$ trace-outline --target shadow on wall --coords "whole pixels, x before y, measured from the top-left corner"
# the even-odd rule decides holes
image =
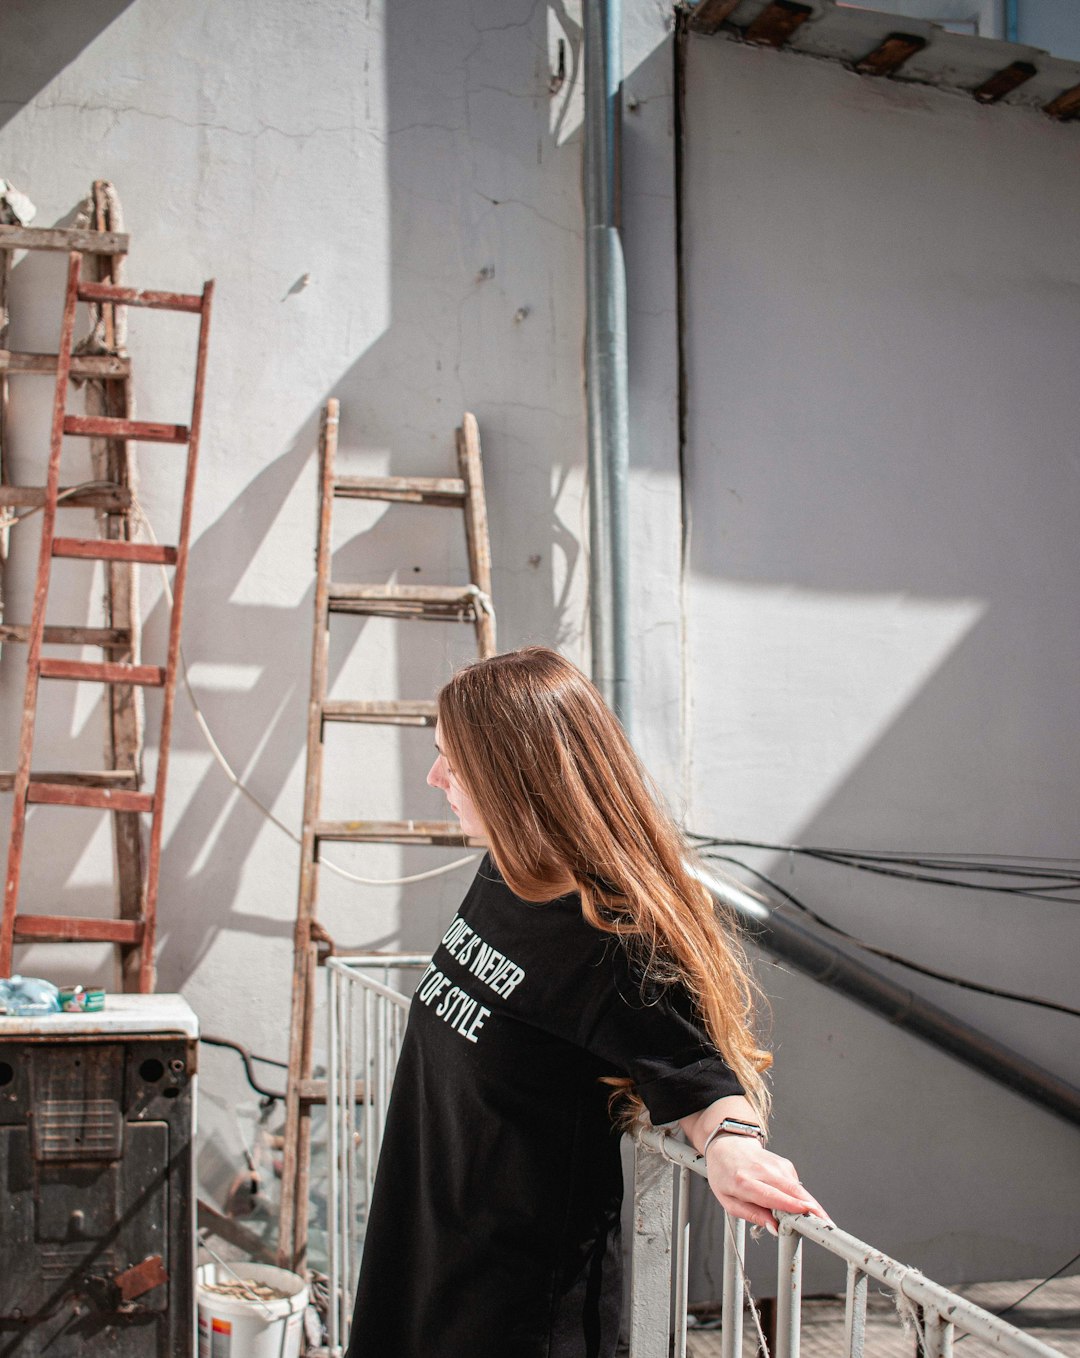
[[[0,126],[14,116],[107,29],[112,22],[132,4],[134,0],[85,0],[81,3],[37,3],[33,0],[10,0],[5,6],[2,20],[3,32],[5,83],[0,106]]]
[[[466,408],[478,415],[484,451],[501,648],[539,639],[576,649],[582,632],[579,471],[582,464],[580,159],[575,141],[557,147],[549,127],[546,11],[519,2],[509,27],[505,6],[491,7],[499,25],[485,30],[465,0],[431,9],[390,6],[385,30],[391,320],[379,339],[361,354],[342,352],[338,377],[325,390],[343,405],[339,465],[353,473],[455,474],[453,432]],[[244,781],[289,824],[299,828],[311,637],[315,504],[314,458],[321,400],[283,450],[260,470],[193,544],[185,641],[188,655],[253,676],[244,688],[198,690],[207,718]],[[181,694],[174,728],[172,810],[162,865],[160,987],[180,988],[223,931],[289,938],[297,880],[283,881],[268,912],[235,909],[245,869],[267,826],[210,763],[179,806],[177,773],[188,754],[201,761],[206,747]],[[330,683],[343,696],[428,696],[473,649],[472,629],[340,619],[333,622]],[[340,579],[457,584],[468,579],[462,519],[451,511],[384,509],[354,534],[349,503],[338,503],[334,571]],[[427,947],[468,879],[461,873],[409,891],[399,928],[373,937],[367,919],[384,919],[392,893],[341,884],[322,874],[320,912],[344,947]],[[327,774],[332,787],[351,789],[350,816],[445,818],[442,795],[425,788],[431,732],[402,736],[391,778],[376,782],[354,741],[351,768]],[[301,571],[307,590],[287,605],[251,603],[253,566],[284,510],[299,495],[312,530]],[[64,4],[64,16],[79,14],[61,53],[18,88],[25,103],[124,7],[90,6]],[[383,855],[335,845],[335,858],[362,874],[383,877],[425,869],[454,855],[435,850]],[[62,909],[83,845],[50,862],[40,891]],[[3,36],[33,46],[37,10],[25,5],[3,19]],[[160,602],[145,622],[146,654],[163,651],[167,616]],[[214,468],[206,465],[199,481],[202,500],[212,491]],[[159,708],[148,695],[148,731],[153,731]],[[108,887],[95,889],[105,910]]]

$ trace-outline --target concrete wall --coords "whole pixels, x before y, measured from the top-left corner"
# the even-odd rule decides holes
[[[688,383],[687,495],[691,516],[687,615],[693,828],[748,840],[871,849],[1074,855],[1079,774],[1074,747],[1078,650],[1073,583],[1080,561],[1074,525],[1080,273],[1070,225],[1080,205],[1080,130],[1023,110],[985,109],[952,95],[860,78],[837,66],[712,39],[689,42],[685,215]],[[764,968],[775,1011],[777,1136],[845,1227],[944,1279],[1036,1275],[1060,1266],[1075,1250],[1077,1131],[795,975]],[[850,932],[950,973],[1065,1002],[1074,992],[1075,905],[913,886],[769,855],[741,855]],[[1080,1078],[1074,1019],[899,973],[898,978],[1073,1082]]]

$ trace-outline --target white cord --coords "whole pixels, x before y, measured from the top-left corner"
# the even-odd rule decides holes
[[[237,791],[251,802],[262,815],[298,845],[302,845],[302,838],[280,819],[248,789],[233,769],[210,729],[196,697],[191,683],[185,654],[181,645],[179,652],[180,675],[197,723],[215,760]],[[480,855],[472,854],[441,866],[408,876],[390,879],[371,879],[349,871],[320,855],[319,861],[322,866],[343,879],[366,886],[396,886],[409,885],[434,878],[475,862]],[[132,508],[134,515],[154,544],[160,543],[152,526],[136,495],[132,491]],[[86,490],[112,486],[110,482],[87,482],[68,489],[58,497],[58,501]],[[36,506],[23,514],[6,516],[0,520],[0,530],[13,526],[41,510],[42,506]],[[166,567],[160,566],[163,585],[170,609],[173,605],[172,589]],[[483,611],[491,611],[490,600],[477,589],[478,604]]]

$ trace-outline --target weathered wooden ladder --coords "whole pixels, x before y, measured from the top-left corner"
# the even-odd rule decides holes
[[[491,600],[491,565],[478,427],[473,415],[466,413],[456,435],[459,478],[362,478],[335,474],[340,403],[331,399],[324,410],[320,438],[320,510],[316,564],[315,602],[299,897],[295,931],[289,1067],[278,1259],[289,1268],[303,1268],[306,1255],[312,1105],[326,1102],[325,1081],[312,1080],[312,1063],[316,968],[320,961],[319,942],[324,936],[315,917],[320,846],[327,842],[463,846],[460,826],[451,822],[388,821],[329,822],[320,819],[325,724],[362,723],[431,728],[437,719],[433,700],[331,700],[327,698],[330,618],[334,614],[362,614],[405,620],[459,621],[473,624],[480,658],[495,654],[495,620]],[[456,508],[464,512],[470,583],[463,587],[440,586],[422,587],[332,583],[332,512],[335,499],[358,499]]]
[[[7,501],[42,506],[41,535],[31,623],[27,627],[4,630],[7,637],[28,642],[27,674],[17,768],[11,780],[14,797],[0,938],[0,975],[10,975],[15,942],[106,942],[119,946],[125,989],[153,990],[156,909],[166,783],[202,413],[213,282],[207,282],[201,294],[138,291],[110,281],[82,281],[82,251],[118,254],[88,232],[89,241],[72,240],[60,342],[57,355],[6,355],[8,371],[56,371],[47,483],[35,498]],[[112,920],[18,912],[28,806],[34,804],[97,808],[127,818],[117,829],[121,916]],[[130,367],[124,359],[118,368],[71,353],[79,303],[115,309],[133,306],[198,315],[199,326],[191,417],[188,426],[130,419]],[[107,570],[147,564],[175,567],[165,665],[140,664],[135,619],[125,628],[90,628],[46,625],[52,561],[58,557],[104,562]],[[109,700],[115,768],[100,772],[38,773],[31,765],[41,679],[104,683]],[[136,542],[132,530],[129,440],[188,445],[180,523],[175,547]],[[116,518],[106,522],[106,536],[94,539],[56,536],[58,507],[99,503],[85,496],[65,497],[59,482],[64,436],[103,439],[113,471],[122,474],[100,505]],[[154,686],[164,690],[154,791],[139,790],[140,773],[132,744],[133,690]],[[119,379],[120,387],[106,395],[103,414],[73,415],[66,411],[69,379],[79,376]],[[108,658],[99,663],[42,656],[44,645],[101,646]],[[141,870],[138,815],[151,816],[145,872]],[[129,583],[115,582],[110,596],[127,589],[128,609],[134,596]],[[117,741],[117,722],[127,720],[127,729]],[[25,242],[34,248],[33,232],[24,232]],[[10,236],[9,248],[16,248],[17,232]]]

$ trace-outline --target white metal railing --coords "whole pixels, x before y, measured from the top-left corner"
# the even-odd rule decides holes
[[[329,959],[329,1071],[327,1104],[329,1167],[330,1353],[340,1358],[347,1339],[363,1237],[390,1089],[411,998],[390,984],[392,974],[427,967],[428,955],[367,955]],[[924,1358],[952,1358],[955,1337],[966,1334],[980,1339],[995,1352],[1020,1358],[1062,1358],[1061,1353],[845,1232],[811,1217],[779,1214],[775,1358],[799,1358],[800,1343],[802,1247],[805,1240],[844,1260],[847,1268],[844,1356],[864,1358],[868,1281],[873,1278],[893,1293],[899,1312],[910,1317]],[[661,1130],[647,1129],[636,1134],[633,1227],[631,1245],[630,1355],[635,1358],[686,1358],[691,1174],[705,1176],[705,1160],[690,1147]],[[743,1358],[745,1222],[725,1215],[721,1347],[723,1358]],[[754,1351],[764,1344],[760,1330],[753,1337]]]

